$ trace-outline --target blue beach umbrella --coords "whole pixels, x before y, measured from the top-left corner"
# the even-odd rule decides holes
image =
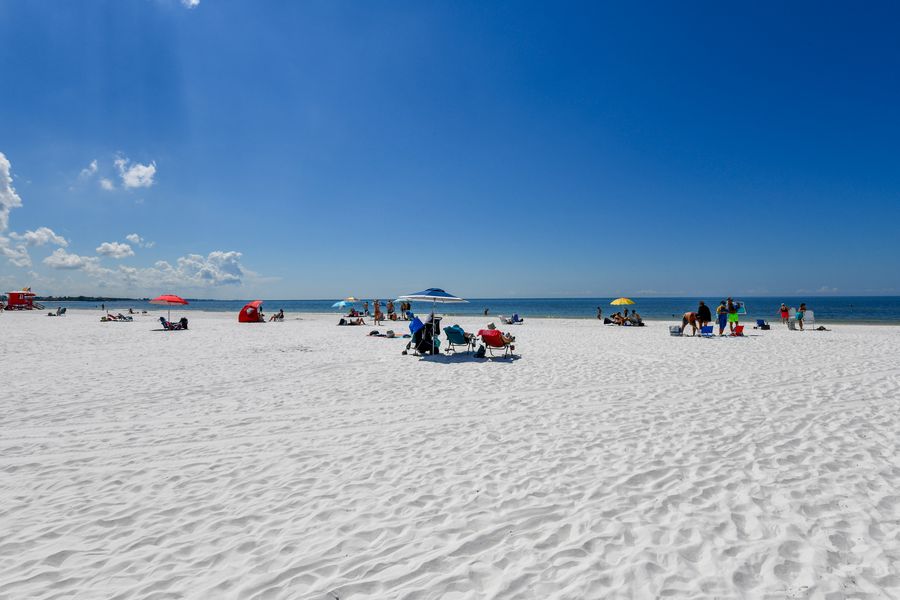
[[[348,306],[352,306],[354,302],[349,302],[344,300],[336,302],[332,306],[332,307],[337,308],[344,308]]]
[[[436,303],[467,303],[468,301],[453,295],[440,288],[429,288],[422,291],[398,297],[398,300],[402,300],[424,302],[432,302],[432,313],[433,315]],[[435,339],[437,336],[437,332],[435,332]]]

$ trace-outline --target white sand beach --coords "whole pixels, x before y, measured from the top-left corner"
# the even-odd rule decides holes
[[[831,332],[748,331],[744,339],[673,338],[662,321],[640,328],[604,327],[595,320],[530,319],[515,328],[518,360],[400,356],[406,340],[366,337],[369,327],[336,327],[337,315],[287,315],[286,323],[238,324],[234,314],[189,312],[190,331],[157,332],[159,312],[130,323],[99,323],[99,313],[70,310],[68,316],[52,319],[41,313],[0,315],[2,375],[0,423],[0,599],[358,599],[900,598],[900,326],[829,325]],[[477,331],[488,319],[467,316],[444,320]]]

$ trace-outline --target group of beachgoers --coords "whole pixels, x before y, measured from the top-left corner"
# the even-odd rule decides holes
[[[340,318],[339,325],[366,325],[364,318],[371,317],[375,325],[383,324],[385,320],[394,321],[409,320],[412,318],[411,313],[411,304],[407,301],[400,301],[399,312],[397,312],[394,301],[388,300],[385,307],[386,313],[382,311],[380,298],[373,301],[373,307],[374,313],[370,312],[370,306],[368,301],[363,301],[363,309],[360,311],[352,307],[346,316]]]
[[[629,315],[629,309],[626,309],[622,312],[617,312],[604,319],[602,312],[602,308],[598,306],[597,309],[597,318],[603,321],[603,323],[607,325],[630,326],[644,326],[644,323],[640,314],[634,309],[631,310]]]
[[[729,331],[729,335],[740,335],[740,316],[742,312],[743,304],[730,297],[720,302],[716,309],[716,321],[719,336],[725,336],[726,327]],[[682,336],[686,332],[686,328],[690,326],[692,331],[691,336],[695,335],[705,327],[709,326],[713,321],[712,312],[704,301],[700,301],[697,310],[684,313],[682,319]],[[796,311],[794,316],[800,329],[803,330],[803,321],[807,308],[805,303],[801,303],[800,308]],[[788,324],[790,320],[790,310],[786,304],[782,303],[779,310],[781,318],[783,324]]]

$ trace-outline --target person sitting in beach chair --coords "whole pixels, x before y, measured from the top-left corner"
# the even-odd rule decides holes
[[[646,325],[643,322],[642,317],[638,314],[636,310],[633,310],[629,319],[629,320],[633,326],[642,326]]]
[[[280,322],[284,320],[284,314],[283,309],[280,309],[278,313],[272,315],[269,320],[270,322],[273,321]]]
[[[478,337],[480,337],[485,345],[486,349],[494,356],[494,352],[502,350],[504,357],[510,356],[515,349],[514,343],[515,337],[509,334],[504,333],[496,329],[483,329],[478,332]]]
[[[467,352],[471,351],[474,348],[475,336],[469,333],[467,333],[458,325],[454,325],[449,327],[444,328],[448,343],[447,352],[455,352],[457,346],[465,347]]]
[[[182,317],[178,322],[172,322],[168,321],[163,317],[159,317],[159,320],[162,325],[164,330],[188,330],[188,321],[186,317]]]

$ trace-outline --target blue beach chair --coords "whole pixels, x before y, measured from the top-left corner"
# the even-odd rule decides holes
[[[701,327],[701,337],[708,338],[714,338],[714,326],[710,325]]]
[[[459,325],[455,325],[444,328],[448,343],[447,352],[451,351],[456,352],[456,347],[459,346],[465,347],[467,353],[472,350],[474,343],[474,336],[467,336],[463,329]]]

